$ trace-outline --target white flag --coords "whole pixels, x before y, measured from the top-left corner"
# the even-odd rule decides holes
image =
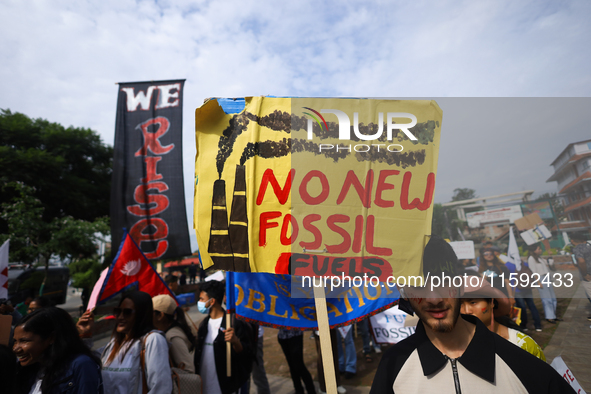
[[[339,327],[338,329],[340,333],[342,338],[345,339],[352,326],[353,325],[346,325],[348,326]]]
[[[508,250],[508,256],[515,266],[518,273],[521,269],[521,259],[519,254],[519,250],[517,245],[513,229],[511,226],[510,230]]]
[[[0,299],[4,299],[8,298],[8,274],[9,252],[9,239],[0,247]]]
[[[578,394],[585,394],[585,392],[580,385],[574,376],[569,368],[565,363],[562,357],[558,356],[552,361],[551,366],[565,379]]]

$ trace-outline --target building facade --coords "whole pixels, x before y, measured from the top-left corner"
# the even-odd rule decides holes
[[[569,144],[551,164],[554,169],[554,173],[546,182],[557,182],[558,194],[561,198],[564,206],[564,213],[567,218],[567,222],[560,222],[560,230],[569,231],[589,230],[591,227],[591,139]]]

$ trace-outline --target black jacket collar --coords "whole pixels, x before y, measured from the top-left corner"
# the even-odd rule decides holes
[[[476,317],[469,315],[460,315],[465,320],[476,325],[475,335],[463,355],[457,359],[464,367],[481,378],[489,382],[494,383],[495,379],[495,358],[496,352],[495,347],[494,334]],[[419,342],[417,349],[424,375],[426,376],[431,375],[442,369],[447,362],[447,357],[438,350],[431,342],[426,334],[422,322],[419,322],[415,334]]]

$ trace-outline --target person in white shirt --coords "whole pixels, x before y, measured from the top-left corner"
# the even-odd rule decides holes
[[[249,380],[255,355],[252,340],[254,335],[249,324],[237,319],[233,320],[231,328],[226,329],[226,314],[222,306],[225,290],[225,285],[217,281],[213,280],[201,285],[198,306],[200,312],[209,315],[201,322],[198,332],[194,359],[195,369],[200,374],[203,384],[203,392],[209,394],[230,394],[245,390],[245,383]],[[226,364],[226,345],[229,341],[231,345],[231,376],[227,376]]]
[[[529,250],[528,265],[533,274],[539,274],[539,281],[536,283],[540,286],[538,289],[543,306],[545,317],[548,322],[554,324],[561,320],[557,318],[556,314],[557,300],[552,285],[552,277],[548,263],[546,260],[540,257],[542,250],[538,244],[529,246]]]
[[[153,305],[151,296],[145,292],[135,291],[124,296],[118,307],[114,308],[114,312],[117,322],[110,341],[104,349],[99,349],[103,366],[102,374],[106,393],[113,394],[141,394],[145,392],[149,394],[170,394],[172,390],[172,382],[170,365],[168,355],[169,350],[167,342],[162,332],[155,330],[153,326]],[[145,347],[144,366],[141,365],[141,352]]]

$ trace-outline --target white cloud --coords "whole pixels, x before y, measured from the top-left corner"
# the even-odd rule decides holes
[[[591,86],[589,42],[591,3],[584,1],[545,2],[533,1],[442,1],[390,2],[336,1],[320,3],[309,1],[282,3],[271,1],[147,1],[113,0],[86,2],[13,0],[0,3],[0,48],[3,58],[0,64],[0,107],[68,125],[88,127],[98,131],[107,143],[113,142],[117,88],[115,82],[186,78],[184,117],[185,175],[187,199],[191,202],[194,155],[193,122],[194,110],[208,97],[239,97],[247,95],[350,96],[397,97],[428,96],[590,96]],[[446,200],[454,187],[485,188],[478,168],[470,168],[463,179],[449,179],[449,185],[438,182],[438,196]],[[517,181],[507,187],[542,189],[546,183]],[[442,151],[441,180],[451,171],[444,160],[446,152]],[[538,160],[545,169],[551,158],[532,155],[530,160]],[[474,135],[474,144],[483,140]]]

